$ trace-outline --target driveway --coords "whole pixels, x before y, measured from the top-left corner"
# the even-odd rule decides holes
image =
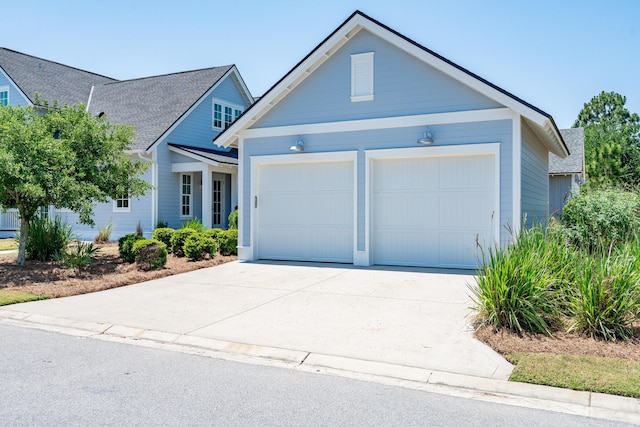
[[[467,272],[434,269],[381,267],[362,268],[332,264],[299,263],[233,262],[215,267],[92,294],[12,305],[7,310],[87,322],[96,322],[204,338],[358,359],[491,378],[507,379],[512,368],[503,358],[473,337],[470,322],[470,300],[467,284],[475,279]]]

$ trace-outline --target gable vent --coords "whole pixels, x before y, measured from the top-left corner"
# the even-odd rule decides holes
[[[373,101],[374,97],[373,87],[374,75],[373,64],[374,66],[374,52],[366,52],[368,53],[355,54],[351,55],[351,102]]]

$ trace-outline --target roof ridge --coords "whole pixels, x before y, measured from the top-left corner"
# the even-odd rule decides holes
[[[231,63],[230,65],[218,66],[202,68],[199,69],[182,71],[169,73],[150,76],[140,77],[130,79],[120,80],[115,80],[117,81],[101,84],[104,86],[121,83],[131,82],[162,77],[165,77],[174,75],[190,73],[210,70],[221,69],[225,68],[230,69],[236,65]]]
[[[36,56],[28,54],[4,47],[0,47],[0,50],[3,50],[38,60],[43,61],[61,66],[78,71],[94,75],[100,77],[107,78],[116,82],[118,81],[117,79],[101,74],[86,70],[82,69],[55,61]]]

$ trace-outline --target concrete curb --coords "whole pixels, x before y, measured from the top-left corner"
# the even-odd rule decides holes
[[[328,374],[423,390],[431,392],[518,406],[522,406],[631,423],[640,423],[640,399],[492,379],[431,370],[427,369],[344,357],[219,340],[201,337],[108,324],[73,320],[0,309],[0,323],[45,330],[81,337],[123,342],[243,362],[293,368],[301,371]]]

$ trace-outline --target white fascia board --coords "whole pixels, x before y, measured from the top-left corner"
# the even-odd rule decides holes
[[[33,103],[31,102],[29,98],[15,82],[14,80],[10,78],[8,74],[4,71],[4,70],[0,65],[0,72],[7,80],[10,84],[14,86],[21,96],[22,96],[29,106],[33,106]]]
[[[233,65],[231,71],[235,81],[237,82],[241,89],[241,92],[246,101],[248,106],[250,106],[254,103],[254,99],[235,65]]]
[[[225,80],[234,71],[234,67],[232,67],[203,95],[171,126],[166,130],[163,133],[152,145],[148,147],[145,151],[148,152],[152,151],[158,144],[178,126],[182,123],[183,120],[187,117]]]
[[[540,126],[544,126],[544,123],[549,120],[547,117],[519,102],[474,77],[431,54],[384,28],[377,25],[367,25],[365,20],[364,27],[375,35],[416,57],[431,66],[471,88],[503,105],[507,106]]]
[[[272,107],[276,99],[279,102],[282,97],[292,89],[288,87],[295,83],[296,86],[310,75],[317,62],[326,60],[337,50],[336,46],[340,46],[353,37],[360,29],[354,21],[360,16],[357,16],[330,37],[321,45],[317,47],[313,53],[301,63],[288,75],[266,94],[258,100],[254,107],[232,124],[216,142],[217,146],[228,147],[237,140],[241,131],[251,125],[251,121],[263,111]]]
[[[510,120],[513,116],[513,112],[507,108],[492,109],[416,115],[342,121],[285,126],[248,129],[243,133],[243,138],[275,137],[282,136],[317,134],[356,131],[425,126],[448,124],[479,122],[499,120]]]
[[[208,172],[208,167],[205,163],[201,162],[188,162],[184,163],[171,163],[171,172],[182,172],[186,173],[195,172]]]
[[[220,166],[220,163],[210,159],[207,159],[201,156],[184,150],[177,147],[168,146],[169,151],[171,151],[184,156],[198,161],[202,163],[208,164],[215,167]]]

